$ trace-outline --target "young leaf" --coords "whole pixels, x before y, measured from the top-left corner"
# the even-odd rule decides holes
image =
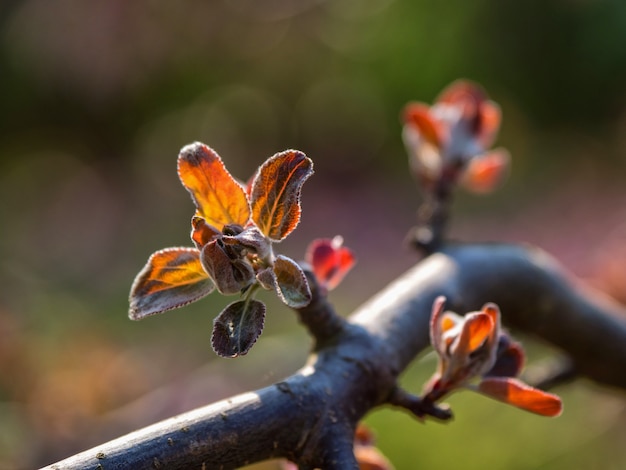
[[[181,150],[178,159],[178,174],[183,185],[189,192],[197,208],[197,215],[205,219],[207,223],[221,230],[225,224],[237,224],[243,226],[248,222],[250,214],[249,203],[243,187],[228,173],[218,154],[206,145],[197,142],[186,146]]]
[[[194,215],[192,218],[192,223],[191,238],[197,248],[200,249],[216,237],[222,234],[216,228],[208,224],[204,218],[198,215]]]
[[[280,241],[295,229],[299,221],[301,212],[300,199],[301,188],[305,180],[313,174],[313,162],[301,152],[294,150],[288,150],[277,154],[266,161],[259,169],[253,182],[250,196],[251,200],[252,218],[263,234],[274,241]]]
[[[494,377],[483,379],[478,386],[478,391],[483,394],[500,401],[543,416],[554,417],[560,415],[562,411],[562,402],[558,396],[543,391],[529,386],[514,378]]]
[[[246,354],[257,340],[263,329],[266,307],[262,302],[252,299],[248,299],[234,302],[228,305],[214,320],[212,337],[212,346],[217,355],[224,357],[235,357]]]
[[[449,312],[444,312],[441,318],[441,328],[444,335],[452,330],[457,329],[462,325],[463,321],[463,317],[453,312],[447,311]],[[454,334],[457,334],[456,330]]]
[[[199,250],[191,248],[168,248],[157,252],[152,255],[145,266],[136,277],[131,288],[129,300],[130,304],[129,317],[134,320],[138,320],[148,316],[183,306],[204,297],[214,290],[215,286],[201,265],[199,258]]]
[[[487,100],[481,103],[479,114],[479,121],[480,119],[478,137],[483,147],[486,148],[490,147],[493,143],[500,127],[501,117],[501,111],[499,106],[495,102]]]
[[[295,261],[282,255],[278,255],[273,266],[277,294],[285,304],[292,308],[302,308],[306,306],[310,303],[312,296],[305,274]]]
[[[444,135],[444,127],[433,117],[428,105],[417,102],[407,104],[404,110],[403,115],[403,119],[404,123],[413,127],[423,139],[438,148],[442,146]]]
[[[332,239],[319,239],[312,241],[307,250],[305,259],[311,266],[318,282],[329,290],[334,289],[341,281],[357,261],[351,250],[342,246],[343,239],[338,235]]]
[[[481,312],[467,314],[464,318],[464,323],[459,338],[458,344],[454,353],[460,355],[468,355],[480,347],[490,335],[494,329],[494,324],[490,316]]]
[[[454,105],[459,103],[468,102],[479,105],[487,100],[487,95],[483,88],[477,84],[466,80],[461,79],[455,81],[443,90],[436,100],[437,103],[453,104]]]
[[[249,286],[254,280],[254,273],[251,266],[242,259],[235,256],[229,256],[226,250],[234,250],[234,247],[224,246],[221,244],[221,240],[213,240],[204,247],[200,254],[200,261],[204,269],[214,281],[216,287],[219,292],[224,295],[238,294],[241,290]]]
[[[462,180],[463,185],[472,192],[484,194],[492,191],[502,184],[508,175],[510,160],[510,154],[504,149],[497,149],[487,153],[473,158],[469,163]]]

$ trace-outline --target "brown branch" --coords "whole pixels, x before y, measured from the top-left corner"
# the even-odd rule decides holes
[[[447,296],[449,309],[461,312],[477,309],[489,300],[500,306],[505,324],[533,334],[556,346],[568,356],[577,372],[601,384],[626,389],[626,311],[614,301],[581,286],[562,270],[555,261],[540,250],[507,245],[467,245],[450,247],[425,259],[361,307],[345,322],[339,322],[327,307],[311,305],[311,312],[319,313],[302,319],[316,337],[317,346],[303,369],[281,382],[255,392],[240,395],[150,426],[52,465],[47,469],[128,468],[139,469],[232,468],[275,457],[284,457],[297,463],[302,468],[358,468],[351,451],[355,424],[371,409],[386,403],[401,404],[408,394],[398,393],[397,378],[412,360],[428,346],[428,322],[432,303],[438,295]]]

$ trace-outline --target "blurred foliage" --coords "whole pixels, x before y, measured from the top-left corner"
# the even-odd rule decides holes
[[[341,233],[360,262],[332,299],[346,313],[414,261],[401,244],[417,206],[400,139],[399,111],[407,100],[431,101],[444,86],[460,76],[480,82],[505,111],[500,141],[513,155],[513,176],[498,198],[461,198],[452,234],[470,241],[489,238],[539,243],[582,276],[602,272],[602,239],[626,220],[626,196],[622,188],[626,170],[626,3],[616,0],[479,1],[377,0],[239,0],[167,2],[163,0],[87,2],[76,0],[4,0],[0,5],[0,253],[0,468],[33,468],[184,409],[268,383],[296,369],[305,355],[305,337],[290,312],[271,304],[265,334],[251,355],[236,361],[216,361],[209,349],[211,319],[226,304],[216,295],[197,304],[135,325],[126,318],[129,284],[150,253],[163,246],[187,246],[192,203],[175,175],[175,157],[182,146],[198,139],[216,148],[236,176],[246,176],[269,155],[287,148],[300,148],[315,161],[316,173],[303,192],[303,220],[297,238],[285,242],[285,253],[298,259],[311,238]],[[626,465],[623,399],[576,384],[565,391],[565,414],[554,422],[529,416],[476,397],[453,397],[458,419],[447,426],[422,426],[400,413],[381,410],[370,417],[382,448],[400,469],[414,467],[415,458],[430,468],[451,468],[460,458],[469,467],[522,468],[616,468]],[[411,370],[405,379],[419,389],[422,376]],[[618,267],[611,270],[612,286],[625,274]]]

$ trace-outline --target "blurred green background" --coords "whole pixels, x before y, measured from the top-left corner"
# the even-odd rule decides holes
[[[303,222],[279,250],[298,260],[310,239],[341,233],[360,261],[331,299],[345,315],[418,260],[402,242],[413,222],[420,196],[408,172],[400,136],[399,111],[408,100],[432,101],[444,86],[461,76],[480,82],[503,109],[504,120],[498,143],[510,149],[514,168],[507,185],[491,198],[459,194],[450,235],[467,240],[529,241],[549,250],[573,272],[626,301],[626,52],[626,2],[618,0],[447,1],[407,0],[263,0],[167,1],[2,0],[0,8],[0,469],[28,469],[49,463],[162,418],[246,390],[262,387],[295,371],[306,357],[308,340],[292,314],[267,295],[270,310],[264,334],[248,356],[235,360],[217,359],[210,349],[211,320],[229,300],[213,295],[191,306],[137,323],[127,319],[127,296],[132,280],[152,252],[167,246],[191,245],[188,236],[193,207],[175,172],[177,152],[183,145],[198,139],[217,149],[233,174],[245,180],[264,159],[286,148],[300,148],[315,161],[316,173],[303,187]],[[471,394],[453,395],[454,423],[421,425],[404,413],[383,408],[368,417],[382,449],[398,468],[601,469],[626,468],[626,416],[624,395],[580,381],[559,390],[565,400],[565,415],[553,420],[538,418]],[[436,363],[427,357],[404,375],[404,383],[417,393]],[[532,358],[539,359],[549,351],[528,338]]]

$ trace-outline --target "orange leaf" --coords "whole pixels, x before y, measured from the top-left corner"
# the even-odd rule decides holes
[[[471,159],[463,178],[463,183],[466,188],[476,193],[489,193],[498,187],[505,179],[508,173],[510,157],[509,153],[503,149],[497,149],[486,154]]]
[[[441,319],[441,324],[442,332],[445,333],[450,330],[454,328],[458,325],[463,322],[463,317],[452,312],[445,312]]]
[[[493,101],[485,101],[481,103],[478,116],[479,120],[479,133],[478,137],[484,149],[490,147],[493,143],[500,127],[501,117],[501,111],[499,106]]]
[[[429,107],[422,103],[410,103],[404,108],[403,119],[404,123],[413,126],[425,140],[438,148],[440,148],[442,144],[444,131],[440,122],[439,122],[433,118]]]
[[[300,198],[301,187],[305,180],[313,174],[313,162],[301,152],[294,150],[288,150],[277,154],[270,158],[260,167],[252,184],[251,195],[252,219],[264,235],[274,241],[280,241],[293,231],[299,222],[301,213]]]
[[[482,104],[487,98],[486,93],[482,87],[470,81],[461,79],[454,82],[443,90],[436,100],[437,103],[444,103],[453,105],[460,104],[467,101],[473,102],[476,106]]]
[[[466,315],[464,319],[463,329],[461,331],[457,348],[454,355],[459,354],[468,355],[480,347],[491,334],[494,328],[494,324],[490,316],[481,312],[477,312]]]
[[[192,218],[192,225],[191,238],[197,248],[200,249],[215,238],[222,234],[216,228],[208,224],[204,218],[198,215],[194,215]]]
[[[199,250],[192,248],[168,248],[157,252],[152,255],[145,266],[137,276],[131,288],[129,317],[135,321],[151,315],[180,307],[197,300],[211,293],[215,286],[201,265],[199,258]]]
[[[237,224],[243,226],[248,222],[250,215],[249,203],[243,187],[228,172],[218,154],[206,145],[197,142],[186,146],[181,150],[178,159],[178,174],[183,185],[189,192],[197,208],[197,215],[205,219],[207,223],[221,230],[225,224]]]
[[[532,387],[516,379],[500,377],[490,377],[482,380],[478,387],[479,392],[500,401],[543,416],[554,417],[560,415],[562,411],[562,404],[561,399],[557,396]]]
[[[498,336],[500,333],[500,317],[501,315],[499,307],[494,303],[489,302],[483,306],[481,311],[486,314],[490,317],[493,323],[493,327],[489,336],[489,341],[492,343],[498,340]]]
[[[458,336],[463,325],[464,321],[463,317],[452,312],[446,312],[442,315],[441,320],[442,342],[447,352],[449,347],[452,343]]]

